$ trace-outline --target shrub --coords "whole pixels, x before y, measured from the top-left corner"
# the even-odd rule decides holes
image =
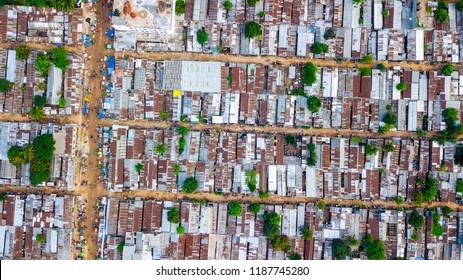
[[[302,260],[302,258],[299,254],[295,253],[293,253],[289,256],[289,260]]]
[[[296,140],[295,136],[294,136],[290,134],[289,134],[285,136],[285,142],[289,145],[294,145],[296,144]]]
[[[259,196],[262,200],[263,199],[269,198],[270,194],[267,192],[259,192]]]
[[[117,249],[117,250],[120,254],[121,253],[123,252],[123,248],[125,245],[125,240],[123,240],[118,244]]]
[[[35,238],[36,242],[44,242],[44,237],[42,233],[40,233],[36,235]]]
[[[401,196],[397,196],[394,200],[395,200],[395,202],[399,205],[403,203],[404,201],[404,200]]]
[[[66,99],[63,97],[62,96],[59,100],[59,105],[58,103],[59,108],[65,108],[67,103]]]
[[[316,205],[318,209],[324,209],[326,205],[327,204],[323,201],[321,200],[317,202]]]
[[[358,144],[362,142],[364,140],[360,137],[352,137],[351,140],[352,142]]]
[[[373,56],[371,55],[365,55],[360,61],[361,63],[365,63],[370,64],[373,62]]]

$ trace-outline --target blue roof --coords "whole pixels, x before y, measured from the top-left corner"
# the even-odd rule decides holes
[[[115,65],[115,57],[111,56],[109,57],[108,58],[108,68],[113,69],[114,69]]]

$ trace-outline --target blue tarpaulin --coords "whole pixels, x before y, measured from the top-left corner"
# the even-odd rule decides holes
[[[109,57],[108,58],[108,76],[111,76],[115,66],[115,57],[111,56]]]
[[[87,41],[85,44],[86,47],[90,47],[92,44],[92,42],[91,41]]]
[[[107,36],[111,38],[114,36],[114,30],[110,29],[108,30],[107,31]]]

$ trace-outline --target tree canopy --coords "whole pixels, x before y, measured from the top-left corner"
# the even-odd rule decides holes
[[[50,176],[50,171],[48,170],[49,171],[35,172],[31,172],[30,177],[30,181],[31,185],[36,186],[44,182],[48,181],[48,180]]]
[[[12,83],[5,79],[1,78],[0,81],[0,92],[5,93],[10,91],[13,87],[14,83]]]
[[[29,57],[31,52],[28,47],[24,44],[20,44],[16,49],[16,58],[20,60],[27,60]]]
[[[40,107],[44,107],[45,106],[47,102],[47,98],[44,96],[39,95],[35,95],[33,100],[33,104],[36,106]]]
[[[197,42],[202,45],[206,42],[207,42],[208,38],[208,36],[207,32],[203,29],[202,29],[198,31],[197,36]]]
[[[295,136],[291,134],[287,134],[285,137],[285,141],[288,145],[292,145],[296,144],[296,140]]]
[[[442,209],[442,214],[445,216],[449,216],[451,214],[451,210],[450,207],[446,206],[445,205]]]
[[[365,145],[365,151],[366,155],[375,155],[379,152],[379,148],[373,143],[372,143]]]
[[[260,0],[246,0],[247,4],[252,7],[255,7],[256,5],[256,3]]]
[[[340,239],[333,239],[332,246],[332,254],[334,259],[339,260],[345,260],[348,255],[349,257],[351,253],[351,249],[349,245],[344,241]]]
[[[432,231],[431,231],[434,236],[442,236],[444,232],[444,230],[441,224],[440,223],[440,215],[436,213],[436,214],[433,215],[433,218]]]
[[[50,0],[50,6],[58,10],[67,12],[72,11],[75,7],[76,0]]]
[[[384,259],[385,255],[385,250],[383,242],[379,240],[374,240],[373,236],[369,234],[364,240],[364,244],[366,253],[369,260],[380,260]]]
[[[265,199],[269,197],[271,195],[267,192],[261,192],[263,191],[259,192],[259,196],[261,199]]]
[[[392,152],[395,151],[395,147],[393,143],[391,141],[390,143],[384,144],[382,147],[383,150],[388,152]]]
[[[377,68],[381,71],[383,72],[384,71],[387,69],[385,65],[381,63],[377,65]]]
[[[164,143],[158,143],[155,148],[156,153],[160,154],[164,154],[167,150],[167,145]]]
[[[249,205],[250,210],[254,213],[256,214],[260,212],[260,204],[253,202],[252,201]]]
[[[223,4],[224,7],[227,12],[232,8],[233,4],[228,0],[226,0]]]
[[[198,187],[198,183],[196,179],[194,177],[190,177],[185,180],[183,187],[183,191],[186,193],[190,194],[196,191]]]
[[[66,69],[69,65],[70,63],[67,57],[67,50],[63,47],[59,47],[52,50],[53,61],[54,65],[64,71],[66,71]]]
[[[289,260],[302,260],[302,256],[297,253],[293,253],[289,256]]]
[[[185,227],[184,227],[180,225],[179,225],[176,230],[178,232],[176,233],[180,235],[184,234],[185,230]]]
[[[185,9],[186,7],[184,1],[185,0],[177,0],[175,6],[176,4],[175,8],[175,12],[176,16],[179,16],[185,13]]]
[[[448,8],[448,4],[444,1],[440,1],[438,5],[438,7],[435,13],[435,17],[437,22],[440,23],[442,23],[448,20],[449,18],[449,14],[447,8]]]
[[[408,85],[402,82],[398,84],[397,84],[396,88],[398,89],[396,90],[402,91],[406,90],[408,87]]]
[[[187,134],[189,130],[188,129],[188,128],[184,126],[180,126],[178,130],[178,133],[182,135],[182,136]]]
[[[41,74],[42,77],[46,77],[48,74],[49,69],[51,65],[50,59],[48,55],[42,52],[39,52],[37,56],[35,61],[35,65],[37,69]]]
[[[452,64],[448,64],[446,65],[442,68],[442,72],[445,76],[449,76],[453,73],[454,69],[454,66]]]
[[[254,37],[262,34],[261,25],[253,21],[250,21],[246,23],[245,28],[245,37],[248,38],[254,38]]]
[[[264,235],[271,239],[272,239],[279,235],[280,233],[280,223],[281,217],[275,212],[265,212],[263,216],[264,220],[263,231]]]
[[[290,247],[289,244],[289,240],[287,236],[285,235],[280,235],[271,239],[272,248],[276,250],[282,250],[286,252],[289,251]]]
[[[420,228],[422,227],[424,223],[424,219],[422,215],[421,215],[415,210],[413,210],[410,215],[409,220],[408,218],[408,223],[414,227],[415,228]]]
[[[167,219],[170,223],[179,224],[180,222],[180,213],[178,209],[174,207],[170,208],[167,214]]]
[[[42,233],[40,233],[35,236],[35,240],[38,242],[42,242],[44,241],[44,237]]]
[[[360,61],[361,63],[365,63],[370,64],[373,62],[373,55],[365,55]]]
[[[330,28],[331,29],[328,29],[326,30],[324,35],[324,39],[327,40],[335,38],[336,34],[334,30]]]
[[[322,104],[318,96],[312,95],[307,99],[308,107],[309,110],[314,113],[317,113]]]
[[[462,193],[463,193],[463,180],[461,179],[459,179],[456,184],[456,191]]]
[[[366,67],[359,67],[358,69],[362,77],[363,76],[370,76],[371,74],[371,69]]]
[[[55,143],[56,143],[52,135],[53,134],[42,134],[34,139],[33,141],[33,145],[36,151],[36,158],[38,159],[42,159],[51,160],[53,156],[53,153],[55,149]]]
[[[313,233],[313,232],[309,227],[308,225],[302,225],[304,226],[300,226],[299,230],[300,230],[301,235],[304,240],[308,240],[312,239]]]
[[[229,215],[232,216],[240,216],[242,213],[243,209],[241,205],[237,201],[233,201],[229,203]]]
[[[329,49],[328,45],[326,45],[322,43],[318,42],[314,42],[311,46],[311,51],[315,54],[321,54],[327,52]]]
[[[144,169],[144,165],[142,163],[138,163],[135,165],[135,169],[137,173],[138,173],[142,172],[140,171]]]
[[[392,113],[391,112],[387,112],[387,113],[384,118],[383,121],[388,125],[395,126],[397,121],[397,117]]]
[[[318,70],[316,66],[311,62],[310,62],[306,64],[301,74],[303,81],[305,85],[312,86],[317,80],[317,72]]]
[[[46,116],[44,108],[39,106],[35,106],[31,108],[29,113],[32,119],[37,120],[39,120],[45,118]]]

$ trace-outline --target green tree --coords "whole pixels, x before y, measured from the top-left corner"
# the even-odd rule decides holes
[[[263,230],[264,235],[271,239],[275,238],[275,237],[280,235],[280,225],[281,217],[275,212],[265,212],[263,216],[264,221]]]
[[[67,50],[63,47],[59,47],[52,50],[53,62],[55,66],[59,68],[63,71],[66,71],[66,69],[69,65],[70,63],[68,59],[67,58]]]
[[[43,107],[45,106],[47,102],[47,98],[43,96],[39,95],[35,95],[33,100],[33,104],[38,107]]]
[[[431,231],[434,236],[442,236],[444,232],[444,230],[441,224],[440,223],[440,215],[436,213],[436,214],[433,215],[433,218],[432,231]]]
[[[226,0],[223,4],[224,7],[227,12],[232,8],[233,4],[228,0]]]
[[[160,114],[160,116],[163,120],[167,120],[169,117],[169,115],[166,111],[162,111]]]
[[[463,180],[461,179],[459,179],[456,184],[456,191],[462,193],[463,193]]]
[[[207,42],[208,38],[208,36],[207,32],[203,29],[202,29],[198,31],[197,36],[197,42],[202,45],[206,42]]]
[[[59,105],[58,103],[59,108],[66,108],[67,102],[65,98],[63,97],[62,96],[59,100]]]
[[[32,119],[38,120],[42,119],[46,117],[45,111],[43,107],[35,106],[30,109],[30,113],[29,113]]]
[[[374,240],[373,236],[369,234],[364,240],[364,245],[368,260],[380,260],[384,259],[385,255],[385,251],[383,242],[379,240]]]
[[[302,258],[299,254],[295,253],[293,253],[289,256],[289,260],[302,260]]]
[[[265,199],[269,197],[271,195],[267,192],[261,192],[263,191],[259,192],[259,196],[261,199]]]
[[[379,148],[373,143],[372,143],[365,145],[365,151],[366,155],[371,155],[369,156],[375,155],[379,152]]]
[[[0,194],[0,201],[5,201],[7,196],[4,192],[3,194]]]
[[[377,68],[381,71],[383,72],[387,70],[386,66],[383,64],[381,63],[377,65]]]
[[[332,255],[334,259],[339,260],[345,260],[348,255],[349,257],[351,253],[351,249],[349,245],[344,241],[340,239],[333,239],[332,246]]]
[[[120,242],[119,243],[117,247],[117,251],[120,253],[124,252],[123,251],[123,247],[125,246],[125,240],[123,240]]]
[[[50,0],[50,6],[58,10],[68,12],[73,10],[75,6],[75,0]]]
[[[260,205],[257,203],[251,202],[249,205],[250,210],[254,213],[256,214],[260,212]]]
[[[31,170],[34,172],[45,172],[50,170],[50,168],[51,160],[45,159],[36,159],[32,161],[31,166]]]
[[[389,15],[389,11],[386,9],[384,9],[382,13],[383,17],[388,17]]]
[[[394,199],[395,201],[398,205],[405,203],[404,202],[404,198],[400,197],[402,196],[398,196]]]
[[[179,225],[176,230],[178,235],[181,235],[185,233],[185,228],[183,226]]]
[[[38,89],[42,91],[45,91],[47,88],[46,84],[44,82],[40,82],[37,86]],[[38,96],[37,94],[36,96]]]
[[[319,96],[312,95],[307,99],[308,107],[308,108],[311,112],[316,113],[320,110],[318,109],[323,105],[318,97]]]
[[[35,65],[37,69],[41,74],[42,77],[46,77],[48,74],[49,69],[51,65],[49,56],[42,52],[39,52],[36,58]]]
[[[232,216],[240,216],[242,213],[243,209],[241,205],[237,201],[233,201],[229,203],[229,215]]]
[[[347,241],[348,241],[349,246],[354,247],[358,247],[360,244],[360,240],[358,240],[354,237],[356,236],[349,236]]]
[[[185,148],[187,143],[185,138],[183,136],[181,139],[180,137],[179,144],[179,153],[182,154]]]
[[[450,207],[446,206],[445,205],[442,209],[442,212],[444,216],[449,216],[451,214],[451,210]]]
[[[37,159],[42,159],[51,160],[53,156],[53,153],[55,149],[55,143],[56,143],[52,135],[53,134],[42,134],[34,139],[33,142],[33,146],[36,152],[35,157]]]
[[[176,16],[179,16],[185,13],[186,6],[185,5],[185,4],[183,0],[177,0],[175,6],[176,4],[175,8],[175,12]]]
[[[286,251],[288,250],[289,242],[288,237],[285,235],[278,235],[280,236],[275,236],[275,237],[271,239],[272,248],[276,250],[281,250]]]
[[[290,134],[289,134],[285,136],[285,142],[289,145],[294,145],[296,144],[296,140],[295,136],[294,136]]]
[[[178,130],[178,133],[182,135],[183,136],[189,133],[187,132],[189,131],[187,127],[183,126],[180,126]]]
[[[15,166],[20,167],[21,165],[26,163],[21,155],[22,150],[20,146],[14,145],[9,148],[7,155],[10,163]]]
[[[301,235],[304,240],[308,240],[312,239],[313,235],[313,231],[310,229],[308,225],[302,225],[304,226],[300,226],[299,230],[300,230]]]
[[[167,214],[167,220],[171,223],[175,224],[179,224],[180,222],[180,212],[177,208],[173,207],[171,208],[170,208]]]
[[[317,208],[321,210],[325,208],[326,204],[323,200],[321,200],[316,203]]]
[[[398,89],[396,90],[402,91],[406,90],[408,87],[408,85],[402,82],[398,84],[397,84],[396,88]]]
[[[365,55],[360,61],[361,63],[365,63],[370,64],[373,62],[373,55]]]
[[[363,76],[370,76],[371,74],[371,69],[366,67],[359,67],[358,69],[362,77]]]
[[[460,1],[456,3],[456,6],[458,10],[463,11],[463,0],[460,0]]]
[[[263,11],[259,11],[258,13],[258,17],[261,18],[262,18],[266,15],[265,14]]]
[[[22,148],[21,154],[20,152],[22,158],[27,161],[30,161],[34,159],[36,151],[33,145],[31,144],[29,144],[25,146]]]
[[[417,241],[419,240],[419,236],[417,231],[416,228],[413,232],[412,236],[411,237],[412,240]]]
[[[423,192],[418,190],[418,191],[415,192],[414,196],[415,204],[419,206],[420,205],[421,205],[424,199],[424,195]]]
[[[416,185],[419,185],[424,186],[426,184],[426,180],[425,178],[417,177],[416,180]]]
[[[454,69],[454,66],[451,64],[447,64],[442,68],[442,72],[445,76],[449,76],[453,73]]]
[[[144,169],[144,165],[142,163],[138,163],[135,165],[135,169],[137,173],[138,173],[142,172],[140,171]]]
[[[0,81],[0,92],[5,93],[10,91],[13,87],[14,83],[12,83],[5,79],[1,78]]]
[[[205,199],[201,199],[199,203],[200,203],[201,206],[205,206],[207,202],[207,200]]]
[[[262,34],[261,25],[253,21],[250,21],[246,23],[245,28],[245,37],[248,38],[253,38],[257,36]]]
[[[311,46],[311,51],[315,54],[320,55],[318,54],[326,53],[329,49],[328,45],[326,45],[322,43],[318,42],[314,42]]]
[[[256,3],[260,0],[246,0],[247,4],[252,7],[255,7],[256,5]]]
[[[186,193],[190,194],[196,191],[198,187],[198,183],[196,179],[193,177],[189,177],[191,178],[186,179],[184,183],[183,190]]]
[[[395,151],[395,147],[393,143],[391,142],[389,143],[388,143],[382,146],[382,149],[388,152],[392,152]]]
[[[160,144],[156,145],[155,149],[156,153],[161,154],[161,155],[164,154],[167,150],[167,145],[164,143],[158,143]]]
[[[332,29],[327,29],[324,34],[324,39],[327,40],[335,38],[336,34],[334,30]]]
[[[415,210],[413,210],[410,215],[409,220],[408,218],[408,223],[415,228],[418,229],[422,227],[424,223],[424,218]]]
[[[448,20],[449,19],[449,15],[447,10],[444,8],[438,8],[436,11],[435,16],[436,20],[438,23],[442,23]],[[443,2],[442,0],[441,2]]]
[[[351,140],[352,142],[358,144],[362,142],[364,140],[360,137],[352,137]]]
[[[427,132],[423,130],[418,128],[416,131],[417,135],[421,137],[426,135],[427,133]]]
[[[303,81],[305,85],[312,86],[317,80],[317,72],[318,70],[316,66],[311,62],[310,62],[306,64],[301,74]]]
[[[31,52],[25,44],[20,44],[16,49],[16,58],[20,60],[27,60],[29,57]]]
[[[44,182],[48,181],[48,180],[50,176],[50,171],[44,171],[42,172],[31,172],[30,177],[30,181],[31,185],[36,186]]]
[[[38,243],[44,242],[44,237],[42,233],[40,233],[36,235],[35,238],[36,242],[40,242]]]

